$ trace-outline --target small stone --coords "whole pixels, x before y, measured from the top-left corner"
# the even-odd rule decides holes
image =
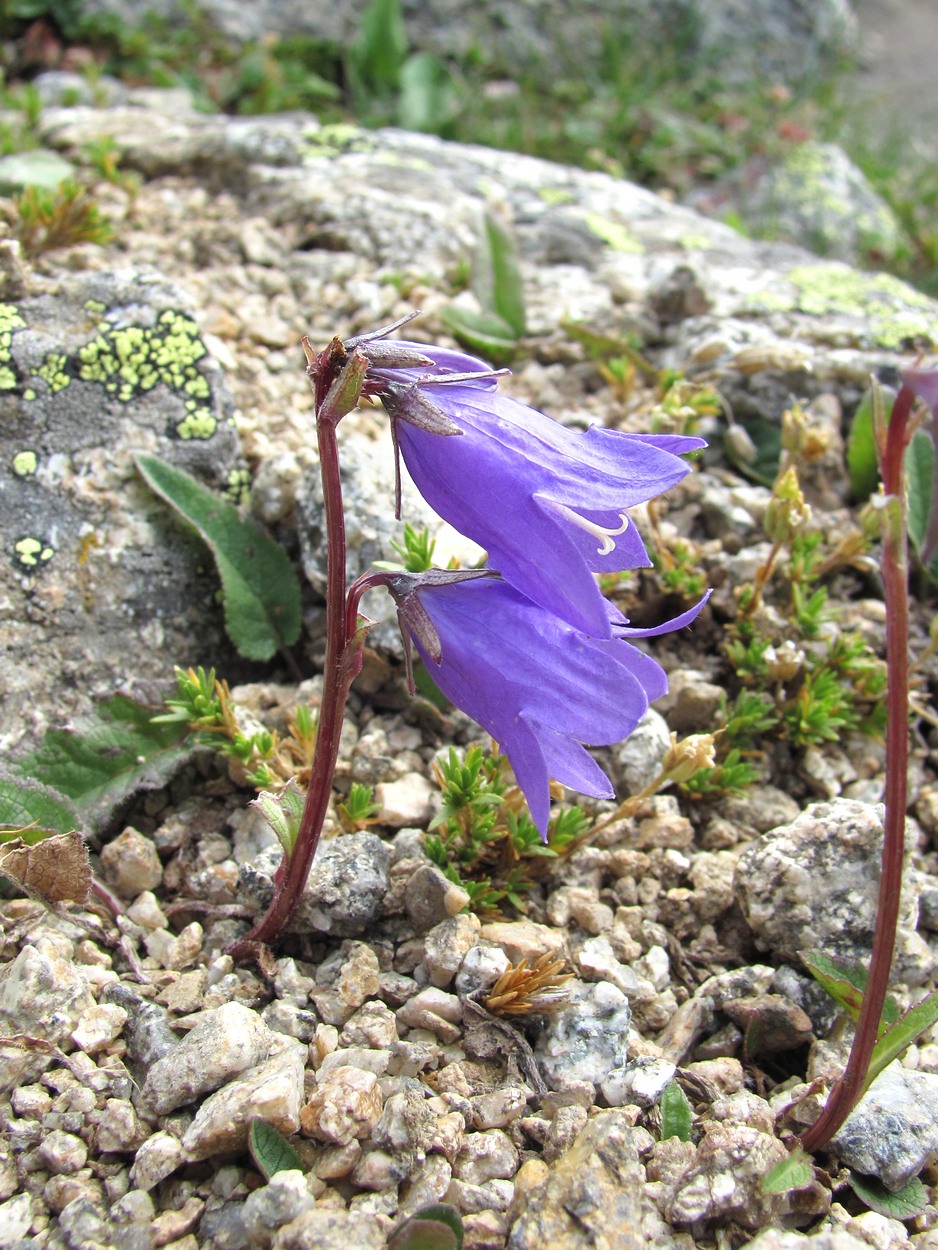
[[[535,1053],[547,1080],[557,1089],[563,1089],[572,1082],[588,1081],[598,1086],[613,1070],[624,1066],[628,1056],[628,1039],[631,1017],[628,1000],[619,989],[606,981],[587,985],[581,982],[573,984],[567,1005],[552,1015],[538,1038]]]
[[[507,1085],[499,1089],[469,1098],[473,1116],[473,1127],[478,1130],[484,1130],[492,1128],[503,1128],[522,1115],[526,1107],[529,1092],[526,1087]]]
[[[383,1107],[383,1097],[375,1075],[356,1067],[339,1066],[326,1073],[320,1072],[317,1088],[301,1111],[301,1128],[305,1134],[335,1145],[346,1145],[354,1139],[367,1139],[380,1118]]]
[[[370,946],[362,942],[346,941],[318,967],[316,975],[317,987],[310,991],[310,996],[323,1020],[330,1025],[344,1025],[365,1001],[377,995],[379,984],[379,966],[376,954]]]
[[[530,1178],[525,1174],[528,1164],[517,1174],[519,1194],[527,1194],[520,1215],[513,1225],[509,1245],[514,1250],[581,1250],[585,1245],[615,1246],[615,1250],[646,1250],[648,1245],[642,1226],[642,1195],[644,1180],[631,1125],[625,1113],[618,1110],[600,1111],[582,1130],[574,1143],[545,1176],[541,1164]]]
[[[157,996],[157,1000],[168,1008],[171,1012],[184,1015],[198,1011],[204,1000],[207,981],[205,972],[200,968],[182,974]],[[167,952],[169,960],[173,959],[172,953]]]
[[[457,915],[469,903],[469,895],[463,888],[450,881],[438,866],[431,864],[421,864],[411,875],[405,888],[404,903],[408,916],[418,932],[424,932]]]
[[[878,1176],[888,1190],[896,1191],[919,1172],[938,1147],[938,1074],[906,1069],[895,1060],[876,1079],[832,1140],[831,1146],[847,1166],[867,1175]]]
[[[168,924],[167,919],[152,891],[146,889],[137,896],[127,909],[127,917],[134,923],[147,930],[166,929]]]
[[[407,773],[396,781],[379,783],[375,788],[375,801],[379,808],[379,819],[382,824],[394,828],[426,825],[433,815],[434,805],[438,792],[422,773]]]
[[[638,976],[632,967],[617,960],[611,941],[602,935],[586,939],[575,952],[575,963],[583,979],[589,981],[609,981],[628,997],[635,997],[640,993],[641,985]]]
[[[712,1127],[697,1149],[696,1157],[678,1180],[667,1204],[665,1215],[676,1225],[693,1225],[709,1220],[734,1221],[747,1229],[757,1229],[770,1219],[777,1200],[774,1195],[763,1194],[762,1179],[771,1168],[788,1156],[785,1146],[776,1138],[745,1125],[721,1126]]]
[[[467,1133],[463,1139],[453,1170],[453,1176],[471,1185],[480,1185],[492,1179],[510,1179],[518,1169],[518,1151],[508,1134],[498,1128],[479,1132]]]
[[[803,1010],[781,994],[763,994],[751,998],[731,999],[723,1004],[722,1012],[742,1029],[746,1040],[746,1053],[750,1055],[761,1053],[771,1054],[805,1045],[813,1036],[811,1020]]]
[[[129,826],[101,850],[100,859],[106,880],[125,898],[136,898],[141,892],[155,890],[162,882],[163,868],[154,842]]]
[[[306,1183],[306,1178],[301,1171],[291,1169],[277,1172],[266,1185],[250,1193],[244,1201],[243,1212],[244,1228],[249,1242],[255,1244],[268,1244],[276,1230],[315,1207],[315,1200]]]
[[[672,1079],[676,1070],[675,1065],[663,1059],[650,1057],[632,1060],[622,1068],[613,1070],[601,1083],[601,1092],[609,1106],[635,1105],[647,1109],[657,1104],[665,1088]]]
[[[206,1093],[217,1089],[233,1076],[255,1066],[268,1055],[273,1035],[257,1014],[239,1003],[231,1002],[206,1013],[178,1045],[150,1068],[143,1091],[143,1098],[159,1114],[166,1114]]]
[[[110,1230],[107,1219],[88,1197],[77,1197],[60,1210],[58,1218],[59,1229],[71,1250],[83,1250],[87,1246],[107,1246],[111,1243]]]
[[[288,1137],[300,1128],[300,1107],[302,1098],[305,1047],[290,1040],[283,1051],[228,1082],[202,1104],[183,1138],[183,1148],[191,1160],[204,1159],[214,1154],[243,1149],[246,1144],[251,1119],[258,1116]]]
[[[77,1025],[82,1014],[94,1005],[85,981],[69,961],[45,954],[32,944],[23,947],[15,959],[0,971],[0,1026],[6,1034],[13,1035],[25,1033],[59,1045]],[[12,1084],[19,1084],[20,1074],[11,1072]]]
[[[374,1049],[388,1048],[398,1037],[396,1016],[384,1002],[378,1001],[364,1002],[345,1023],[339,1039],[343,1047],[359,1046]]]
[[[54,1130],[44,1136],[38,1147],[38,1154],[46,1168],[52,1173],[58,1175],[75,1173],[84,1167],[87,1157],[87,1147],[80,1137],[70,1133],[58,1130]]]
[[[384,1250],[393,1223],[385,1217],[365,1212],[351,1211],[332,1206],[322,1207],[317,1205],[313,1210],[305,1211],[276,1232],[272,1245],[274,1250],[365,1250]]]
[[[323,1077],[341,1066],[348,1066],[365,1071],[379,1077],[387,1072],[391,1057],[388,1049],[380,1048],[346,1047],[326,1056],[319,1065],[317,1071]]]
[[[73,1042],[87,1054],[96,1054],[108,1048],[119,1036],[127,1019],[127,1011],[116,1004],[105,1003],[94,1005],[82,1013],[71,1035]]]
[[[95,1138],[96,1149],[100,1152],[132,1152],[137,1150],[150,1134],[150,1129],[139,1118],[132,1102],[126,1099],[111,1098],[106,1101],[103,1109],[97,1115],[97,1126]]]
[[[0,1250],[12,1250],[20,1240],[26,1238],[33,1219],[33,1202],[29,1193],[21,1193],[0,1204]]]
[[[397,1211],[398,1218],[412,1214],[424,1207],[442,1200],[448,1190],[452,1177],[452,1168],[450,1162],[440,1154],[431,1154],[416,1166],[407,1181]]]
[[[491,1209],[467,1215],[463,1221],[465,1250],[502,1250],[509,1227],[506,1217],[497,1211]]]
[[[131,1181],[139,1190],[150,1191],[186,1161],[186,1157],[179,1139],[171,1133],[164,1131],[158,1131],[146,1140],[138,1150],[131,1171]]]
[[[432,985],[441,988],[448,986],[452,981],[469,951],[478,943],[481,924],[476,914],[456,915],[434,926],[426,935],[424,961]]]
[[[429,988],[421,991],[398,1009],[397,1018],[400,1023],[410,1028],[426,1029],[432,1032],[446,1044],[454,1041],[462,1034],[457,1022],[462,1018],[462,1005],[457,997],[440,989]]]
[[[485,942],[472,947],[465,956],[455,977],[455,988],[460,997],[465,997],[469,994],[490,989],[510,965],[509,959],[501,947]]]
[[[176,1243],[181,1238],[192,1232],[201,1217],[206,1205],[202,1198],[192,1196],[185,1201],[181,1207],[167,1209],[160,1212],[153,1221],[152,1230],[155,1246],[161,1246]]]
[[[345,1145],[325,1147],[318,1153],[312,1166],[312,1173],[323,1181],[342,1178],[349,1175],[357,1165],[362,1155],[361,1144],[356,1138]]]
[[[523,920],[519,921],[495,921],[483,925],[479,936],[485,941],[501,947],[511,963],[516,964],[525,958],[530,966],[541,956],[546,954],[557,955],[562,954],[565,940],[562,932],[532,921]]]

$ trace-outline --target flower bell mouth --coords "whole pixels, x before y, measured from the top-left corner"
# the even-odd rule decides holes
[[[617,528],[605,527],[582,516],[564,505],[550,501],[550,506],[561,516],[597,539],[600,545],[597,549],[598,556],[606,556],[612,553],[616,547],[615,538],[625,533],[630,524],[628,516],[623,512],[619,513],[620,524]]]

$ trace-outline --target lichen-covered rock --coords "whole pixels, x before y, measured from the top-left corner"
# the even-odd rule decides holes
[[[786,1147],[775,1137],[744,1125],[717,1125],[710,1130],[699,1145],[694,1159],[676,1182],[667,1205],[667,1217],[678,1226],[695,1225],[705,1222],[733,1220],[744,1228],[757,1229],[769,1218],[777,1199],[762,1192],[761,1182],[768,1171],[787,1157]]]
[[[49,713],[61,718],[86,707],[94,691],[110,693],[126,680],[129,653],[135,677],[164,677],[173,663],[204,656],[204,645],[220,645],[224,636],[220,611],[212,606],[217,584],[200,573],[205,557],[199,542],[173,522],[164,505],[135,476],[133,453],[153,453],[195,474],[221,492],[244,486],[228,388],[200,333],[191,298],[167,279],[137,267],[113,272],[72,273],[15,303],[0,304],[0,584],[4,591],[0,625],[8,697],[0,714],[0,735],[8,744],[45,725]],[[76,672],[83,679],[63,681],[64,674]]]
[[[93,1000],[86,983],[70,961],[46,954],[33,946],[25,946],[14,960],[0,970],[0,1026],[7,1035],[25,1034],[37,1037],[58,1045],[76,1028],[83,1013],[93,1006]]]

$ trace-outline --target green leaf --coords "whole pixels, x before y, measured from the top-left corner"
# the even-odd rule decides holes
[[[889,1191],[878,1178],[852,1172],[848,1176],[848,1183],[860,1199],[873,1211],[886,1217],[902,1221],[912,1219],[924,1210],[928,1202],[928,1191],[918,1178],[912,1178],[897,1192]]]
[[[875,491],[879,481],[879,470],[873,424],[871,398],[867,391],[855,412],[848,436],[846,450],[846,458],[852,495],[856,501],[863,502]]]
[[[192,747],[186,726],[179,724],[155,724],[151,722],[152,711],[124,695],[116,695],[98,704],[95,715],[79,722],[74,728],[49,730],[38,748],[9,765],[12,775],[34,779],[73,802],[79,820],[69,823],[64,811],[53,827],[65,831],[77,827],[98,827],[106,824],[116,807],[139,790],[161,788],[191,753]],[[43,821],[52,824],[48,816]]]
[[[927,537],[929,522],[935,498],[935,445],[931,435],[919,429],[913,436],[906,451],[904,467],[906,475],[908,508],[907,519],[908,533],[917,552],[921,555]]]
[[[408,46],[399,0],[372,0],[361,17],[358,35],[348,48],[348,67],[354,91],[362,104],[367,104],[369,97],[386,98],[393,96],[399,89],[402,66],[407,56]]]
[[[672,1079],[665,1087],[660,1100],[661,1130],[661,1140],[672,1137],[687,1142],[690,1138],[693,1115],[691,1105],[680,1085]]]
[[[439,1203],[424,1207],[402,1223],[389,1238],[386,1250],[461,1250],[464,1238],[464,1231],[461,1218],[457,1210],[449,1204]]]
[[[761,1188],[764,1195],[781,1194],[806,1187],[813,1183],[815,1176],[813,1164],[801,1146],[796,1146],[792,1153],[771,1168],[762,1179]]]
[[[29,846],[54,832],[65,833],[81,828],[81,823],[74,804],[59,791],[32,778],[5,769],[0,771],[0,825],[8,831],[0,834],[0,843],[20,835]]]
[[[515,242],[511,233],[495,216],[485,213],[480,248],[473,271],[472,288],[483,309],[496,315],[509,327],[513,337],[520,338],[526,333],[526,318],[523,285]]]
[[[510,325],[492,312],[476,313],[456,307],[443,310],[442,319],[462,345],[471,349],[497,367],[510,363],[517,351],[518,343]]]
[[[279,648],[293,644],[299,636],[301,625],[300,587],[297,576],[284,550],[251,522],[242,519],[234,506],[216,496],[188,474],[151,456],[137,455],[136,465],[149,486],[177,511],[201,535],[215,558],[223,586],[226,630],[240,654],[254,660],[269,660]]]
[[[289,1140],[274,1127],[259,1117],[253,1117],[250,1124],[248,1144],[251,1155],[260,1172],[268,1182],[275,1173],[287,1170],[299,1170],[305,1174],[306,1168],[303,1160]]]
[[[879,1036],[873,1050],[863,1087],[864,1092],[881,1072],[898,1057],[938,1020],[938,992],[930,995],[904,1013]]]
[[[442,129],[459,111],[460,103],[451,75],[444,64],[436,57],[427,52],[409,56],[400,70],[400,93],[397,105],[397,124],[408,130],[430,133],[441,133]]]
[[[278,839],[287,859],[291,856],[295,847],[302,819],[306,796],[300,792],[296,778],[291,778],[278,795],[263,790],[249,805],[259,808],[266,822]]]
[[[856,1020],[859,1016],[867,981],[867,971],[858,965],[849,965],[843,962],[834,960],[822,952],[801,952],[800,956],[807,969],[823,988]],[[880,1035],[899,1019],[899,1010],[895,999],[888,995],[885,1001],[879,1026]]]

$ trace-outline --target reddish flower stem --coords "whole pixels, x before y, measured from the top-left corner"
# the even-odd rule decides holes
[[[331,411],[314,368],[317,361],[304,341],[316,393],[317,431],[326,538],[326,653],[311,779],[294,850],[281,864],[274,878],[274,894],[267,911],[248,933],[228,949],[235,961],[251,956],[259,944],[271,945],[286,930],[298,909],[318,845],[331,794],[347,698],[352,681],[361,670],[363,633],[346,619],[346,540],[336,427],[344,411]]]
[[[887,707],[884,835],[876,921],[867,984],[845,1072],[832,1090],[821,1116],[801,1137],[801,1145],[808,1153],[820,1149],[838,1131],[860,1097],[874,1048],[893,961],[903,872],[908,759],[909,617],[907,542],[904,472],[904,456],[909,436],[909,421],[915,397],[909,387],[903,385],[895,401],[880,452],[880,467],[886,506],[882,559],[882,572],[886,617]]]

